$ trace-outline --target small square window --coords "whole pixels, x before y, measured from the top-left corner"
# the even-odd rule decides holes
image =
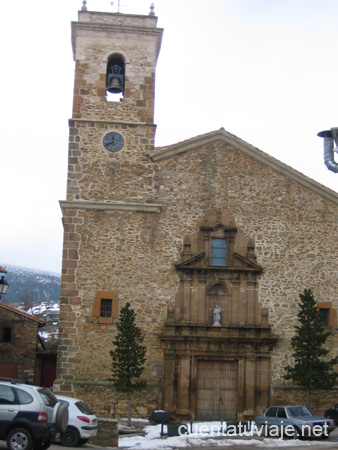
[[[328,308],[321,308],[320,307],[319,312],[320,321],[324,327],[329,326],[330,320],[330,309]]]
[[[11,342],[11,337],[12,331],[11,327],[0,327],[0,343],[7,343]]]
[[[211,265],[224,266],[226,265],[226,239],[216,238],[212,238],[211,241]]]
[[[106,317],[104,318],[111,317],[112,317],[112,299],[101,299],[100,310],[100,317]]]
[[[98,290],[94,299],[92,311],[92,316],[98,318],[97,323],[100,324],[112,324],[114,319],[117,319],[119,314],[119,308],[118,293],[115,291],[105,291]]]

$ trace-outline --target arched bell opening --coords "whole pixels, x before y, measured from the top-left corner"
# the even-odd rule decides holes
[[[106,97],[108,101],[120,101],[124,98],[125,78],[125,63],[123,57],[119,55],[114,54],[108,58],[107,66],[106,79]]]

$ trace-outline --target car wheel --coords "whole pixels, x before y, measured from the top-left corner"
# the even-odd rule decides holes
[[[78,431],[76,429],[68,427],[65,432],[61,434],[61,436],[60,441],[62,445],[69,447],[77,446],[79,444],[80,438]]]
[[[44,442],[38,442],[34,443],[33,448],[33,450],[46,450],[51,446],[52,442],[53,441],[46,441]]]
[[[69,415],[68,406],[63,403],[59,403],[54,407],[57,408],[55,419],[55,422],[57,430],[58,431],[62,433],[66,431],[68,425]]]
[[[293,427],[292,431],[289,432],[287,436],[288,437],[292,439],[301,439],[302,435],[301,437],[301,433],[300,431],[297,427]]]
[[[11,430],[7,438],[7,444],[8,450],[32,450],[33,445],[33,441],[31,435],[26,429],[22,428],[14,428],[16,429]]]

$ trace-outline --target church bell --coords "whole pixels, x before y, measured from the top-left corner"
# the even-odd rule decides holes
[[[115,78],[111,78],[110,82],[107,84],[106,89],[109,92],[114,94],[118,94],[123,92],[123,89],[121,81],[118,78],[114,77]]]
[[[116,64],[111,64],[109,68],[110,70],[107,74],[107,79],[106,90],[110,93],[114,94],[118,94],[123,93],[124,85],[123,66],[115,63]]]

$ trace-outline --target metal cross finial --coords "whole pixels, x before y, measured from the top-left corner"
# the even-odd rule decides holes
[[[86,4],[87,6],[87,1],[85,0],[83,0],[83,5],[81,9],[81,11],[87,11],[87,7]]]
[[[120,13],[120,0],[118,0],[117,4],[118,2],[118,11],[116,12]],[[110,2],[112,7],[114,5],[114,1],[113,1]]]

